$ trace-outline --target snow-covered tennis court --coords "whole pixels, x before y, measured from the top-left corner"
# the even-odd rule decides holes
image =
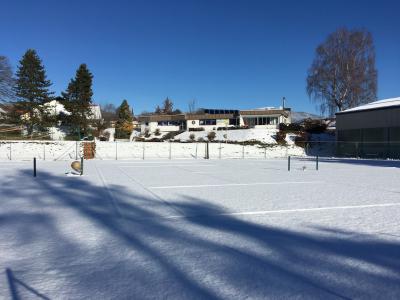
[[[286,160],[236,160],[85,161],[84,176],[66,176],[71,161],[38,161],[37,178],[32,177],[32,162],[0,162],[0,298],[9,299],[209,299],[322,298],[397,299],[400,292],[400,161],[348,160],[321,160],[316,172],[315,161],[293,159],[288,173]]]

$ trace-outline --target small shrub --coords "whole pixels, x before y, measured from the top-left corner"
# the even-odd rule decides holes
[[[147,138],[151,137],[150,136],[150,131],[147,127],[144,132],[144,136]]]
[[[195,141],[195,133],[194,135],[193,133],[189,135],[189,138],[192,142]]]
[[[161,135],[160,129],[158,128],[156,128],[155,133],[156,137],[157,136]]]
[[[308,119],[304,121],[304,128],[306,132],[311,133],[322,133],[326,131],[327,127],[327,125],[321,120],[316,120]]]
[[[279,129],[280,131],[296,133],[302,131],[303,129],[303,128],[300,124],[296,124],[294,123],[288,124],[280,123],[279,125]]]
[[[207,134],[207,138],[209,141],[213,141],[215,139],[216,135],[217,134],[213,131],[212,131]]]
[[[285,141],[286,136],[286,132],[282,131],[278,131],[276,134],[276,140],[279,145],[285,145],[286,143],[286,139]]]
[[[203,137],[202,137],[200,137],[196,140],[201,143],[206,141],[204,139]]]

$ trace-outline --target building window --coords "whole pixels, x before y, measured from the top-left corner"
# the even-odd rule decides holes
[[[202,119],[200,120],[199,121],[199,125],[216,125],[216,119]]]

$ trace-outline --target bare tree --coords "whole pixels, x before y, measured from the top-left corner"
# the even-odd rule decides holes
[[[316,50],[316,56],[308,72],[307,81],[307,92],[311,100],[318,104],[320,110],[323,114],[327,112],[331,115],[338,111],[340,111],[376,100],[377,88],[377,71],[375,67],[375,52],[372,35],[368,32],[364,30],[350,30],[343,28],[329,35],[325,42],[318,46]]]
[[[8,60],[5,56],[0,56],[0,101],[5,101],[10,100],[13,94],[12,91],[12,87],[14,83],[11,67]]]

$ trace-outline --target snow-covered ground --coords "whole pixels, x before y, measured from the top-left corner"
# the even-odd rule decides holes
[[[104,160],[115,159],[143,159],[166,158],[176,159],[183,158],[205,158],[206,143],[150,142],[104,142],[96,141],[96,158]],[[0,161],[9,160],[31,160],[35,157],[40,160],[68,160],[74,158],[78,158],[82,155],[84,142],[64,141],[0,141]],[[296,156],[304,156],[305,152],[303,148],[292,145],[288,146],[273,145],[265,147],[257,145],[243,145],[220,143],[216,142],[209,144],[209,154],[210,158],[219,158],[223,159],[230,158],[281,158],[289,155]]]
[[[264,299],[268,298],[325,299],[397,299],[400,292],[400,191],[399,187],[400,163],[395,161],[341,160],[320,160],[318,172],[312,160],[292,159],[292,172],[287,172],[287,160],[189,160],[109,161],[93,160],[85,162],[84,176],[66,176],[71,161],[39,161],[37,177],[32,178],[31,162],[0,162],[0,267],[3,273],[0,279],[0,299]]]
[[[214,131],[216,135],[215,140],[218,141],[230,141],[234,142],[253,141],[258,141],[267,144],[275,144],[277,143],[274,137],[277,131],[278,130],[254,129],[238,129],[236,130],[224,130]],[[208,131],[187,131],[175,136],[175,140],[186,141],[190,141],[190,135],[194,135],[196,141],[200,138],[207,140]]]

